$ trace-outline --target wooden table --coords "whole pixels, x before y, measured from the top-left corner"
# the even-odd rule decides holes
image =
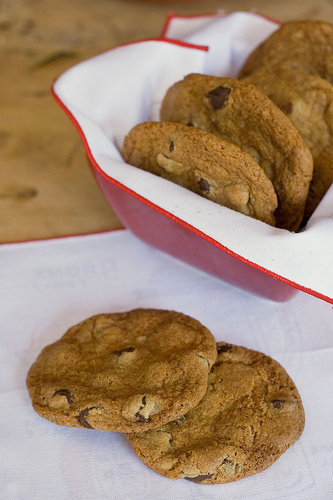
[[[240,10],[253,10],[282,21],[293,19],[320,19],[333,22],[333,3],[328,0],[304,0],[300,2],[284,0],[214,0],[169,2],[105,0],[7,0],[0,3],[0,61],[1,67],[0,90],[0,243],[29,240],[95,232],[121,227],[121,223],[104,199],[87,165],[84,149],[75,128],[51,96],[50,88],[54,79],[69,67],[110,47],[139,39],[159,36],[167,14],[171,11],[181,14],[209,13],[224,10],[228,12]]]

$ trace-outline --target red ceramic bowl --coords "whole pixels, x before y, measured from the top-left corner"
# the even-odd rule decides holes
[[[119,185],[112,179],[104,175],[90,158],[91,163],[95,177],[105,196],[125,226],[137,236],[154,247],[164,251],[192,265],[246,290],[275,301],[287,301],[298,291],[293,287],[283,282],[280,277],[269,274],[264,270],[230,251],[225,247],[199,231],[194,227],[187,224],[181,219],[177,218],[155,206]]]
[[[170,182],[126,164],[121,157],[122,142],[128,131],[139,122],[159,119],[160,104],[169,86],[191,72],[235,75],[248,53],[265,37],[277,28],[277,24],[260,16],[244,13],[236,13],[229,16],[214,15],[211,20],[206,16],[199,31],[200,19],[194,18],[197,39],[207,42],[205,46],[172,39],[145,40],[112,49],[72,68],[58,78],[53,85],[54,97],[71,119],[81,135],[94,176],[106,198],[124,225],[138,237],[150,245],[236,286],[274,301],[288,301],[299,289],[333,303],[333,295],[325,269],[318,272],[318,264],[311,270],[313,252],[317,251],[316,243],[318,227],[316,223],[301,235],[277,229],[211,202]],[[192,35],[189,18],[185,23],[185,31],[190,40]],[[172,32],[170,21],[164,33]],[[180,32],[181,22],[176,31]]]

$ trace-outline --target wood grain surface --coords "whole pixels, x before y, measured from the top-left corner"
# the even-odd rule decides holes
[[[253,10],[281,21],[293,19],[321,19],[333,22],[333,1],[252,0],[206,0],[170,2],[166,1],[114,0],[0,0],[0,62],[1,66],[0,97],[0,243],[31,240],[102,231],[121,227],[121,223],[105,200],[93,178],[87,163],[83,146],[75,128],[54,100],[50,91],[53,80],[69,67],[108,48],[128,42],[160,35],[167,14],[171,11],[181,14],[213,13],[220,9],[229,12],[240,10]]]

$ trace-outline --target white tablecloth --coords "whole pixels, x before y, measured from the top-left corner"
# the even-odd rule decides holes
[[[125,229],[108,233],[0,246],[0,500],[111,500],[180,500],[211,499],[264,500],[268,499],[329,500],[333,499],[333,305],[300,292],[288,303],[274,303],[242,291],[147,246]],[[32,408],[25,384],[27,371],[42,348],[60,337],[68,327],[93,314],[129,310],[138,307],[150,307],[178,310],[199,320],[210,329],[216,338],[262,351],[279,361],[293,378],[302,396],[306,414],[306,426],[301,439],[269,469],[250,478],[224,485],[197,485],[184,480],[173,481],[158,475],[140,462],[122,434],[62,427],[57,426],[37,415]]]

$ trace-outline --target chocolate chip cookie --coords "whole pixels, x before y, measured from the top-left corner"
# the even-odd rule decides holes
[[[126,434],[128,439],[139,458],[156,472],[171,479],[182,478],[202,484],[226,483],[238,480],[260,472],[268,468],[291,446],[298,440],[302,433],[305,421],[304,411],[299,393],[290,377],[279,363],[262,353],[225,343],[217,343],[218,356],[210,374],[207,392],[199,404],[185,415],[157,429],[139,433]]]
[[[295,231],[299,228],[303,218],[304,209],[313,172],[313,162],[311,153],[292,123],[284,114],[266,95],[253,85],[233,78],[226,78],[197,74],[190,74],[181,81],[174,84],[167,92],[161,107],[161,120],[183,123],[209,132],[221,138],[237,145],[244,151],[252,155],[272,182],[278,198],[278,206],[275,213],[277,227]]]
[[[283,69],[302,71],[314,75],[322,77],[332,83],[333,79],[333,24],[326,22],[314,20],[305,20],[303,21],[292,21],[282,24],[280,28],[264,41],[249,55],[240,72],[239,77],[242,78],[251,74],[259,68],[264,68],[270,70],[278,68]]]
[[[178,312],[152,309],[137,309],[129,312],[97,315],[87,319],[69,329],[60,340],[44,348],[30,369],[27,378],[27,385],[34,409],[41,416],[59,425],[122,432],[140,431],[160,426],[183,415],[198,403],[206,392],[208,373],[217,356],[215,339],[208,329],[192,318]]]
[[[123,149],[123,156],[126,162],[178,184],[214,202],[273,225],[275,224],[274,212],[277,206],[277,198],[273,185],[264,172],[250,154],[244,152],[238,147],[207,132],[180,123],[158,122],[145,122],[134,127],[125,138]]]
[[[327,81],[319,77],[299,71],[278,68],[274,71],[263,69],[254,72],[243,80],[258,87],[263,92],[281,109],[294,125],[309,148],[313,158],[314,171],[305,208],[304,223],[308,220],[330,186],[333,180],[333,86]]]

